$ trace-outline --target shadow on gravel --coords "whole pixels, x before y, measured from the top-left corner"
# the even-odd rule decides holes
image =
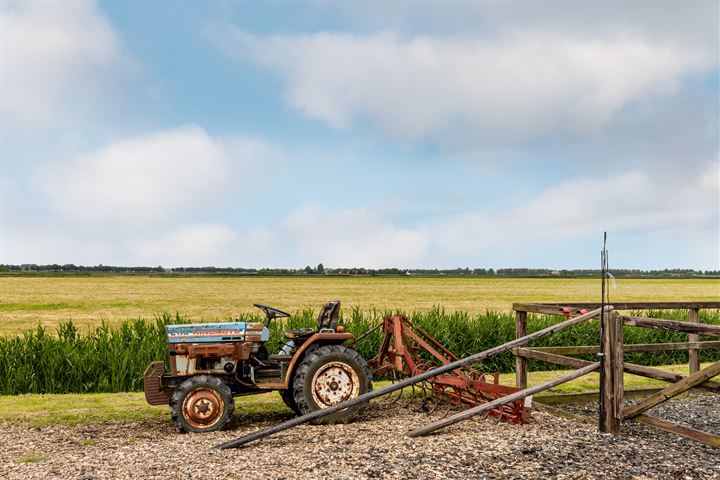
[[[231,431],[250,426],[266,427],[289,419],[296,416],[290,412],[251,412],[249,413],[236,413],[226,429]]]

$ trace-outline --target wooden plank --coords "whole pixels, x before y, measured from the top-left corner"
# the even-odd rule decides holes
[[[691,374],[696,372],[700,370],[700,358],[699,351],[693,348],[689,350],[688,354],[689,366],[689,373]],[[699,309],[688,309],[688,322],[693,323],[699,323]],[[688,342],[699,342],[699,335],[696,333],[690,333],[688,336]]]
[[[515,354],[522,357],[574,368],[578,368],[591,364],[589,361],[566,356],[558,355],[530,348],[517,348],[513,350]],[[623,367],[625,372],[658,380],[675,383],[685,379],[686,375],[670,372],[655,368],[624,362]],[[713,392],[720,393],[720,382],[709,380],[697,387]]]
[[[656,368],[629,363],[624,363],[624,368],[625,372],[658,380],[676,383],[688,377],[682,374],[666,371]],[[720,382],[709,380],[696,387],[699,388],[717,393],[720,393]]]
[[[533,406],[538,402],[548,405],[555,405],[572,404],[592,402],[598,402],[599,390],[586,392],[555,394],[545,394],[533,397]],[[663,388],[647,388],[643,389],[635,389],[625,390],[624,395],[624,400],[632,400],[645,398],[652,394],[659,392]],[[595,419],[592,424],[597,425],[597,421]]]
[[[553,387],[598,370],[600,366],[600,361],[589,365],[542,384],[525,389],[502,397],[484,404],[479,405],[449,417],[437,421],[408,432],[408,436],[413,437],[422,436],[437,430],[506,404],[508,404]]]
[[[679,309],[720,309],[720,302],[708,301],[681,301],[677,302],[611,302],[615,310],[656,310]],[[596,302],[580,302],[576,303],[558,304],[560,303],[517,303],[517,305],[532,305],[550,307],[570,307],[592,309],[600,308],[601,304]]]
[[[656,328],[666,330],[700,334],[720,337],[720,326],[703,324],[695,324],[687,322],[662,319],[649,318],[633,316],[621,316],[625,324],[629,326]]]
[[[673,397],[682,393],[695,386],[705,382],[716,375],[720,374],[720,362],[717,362],[667,387],[661,391],[624,410],[624,418],[632,418],[657,405],[664,402]]]
[[[622,417],[622,411],[624,407],[624,366],[623,362],[624,346],[624,334],[623,323],[618,312],[612,312],[610,316],[610,324],[613,331],[612,346],[610,353],[612,356],[610,365],[612,369],[613,383],[614,390],[613,401],[614,409],[613,414],[616,420],[617,426],[617,430],[616,434],[620,434],[620,428]]]
[[[674,423],[669,421],[645,414],[641,414],[633,418],[633,420],[644,424],[653,426],[669,432],[678,435],[715,447],[720,447],[720,436],[715,434],[696,429],[691,427]]]
[[[522,389],[527,388],[527,369],[528,361],[524,358],[516,355],[515,363],[516,387]],[[527,335],[527,312],[523,311],[516,311],[516,338],[520,338]]]
[[[595,426],[597,424],[596,419],[583,415],[578,415],[556,407],[549,405],[534,398],[533,405],[533,409],[571,420]]]
[[[546,305],[527,303],[514,303],[512,308],[516,311],[521,311],[533,313],[552,315],[564,316],[563,308],[567,306],[555,305]],[[599,304],[597,308],[600,308]]]
[[[603,333],[604,354],[602,359],[603,363],[604,373],[601,377],[602,384],[600,402],[602,403],[600,411],[604,416],[600,423],[602,432],[616,435],[620,434],[621,416],[623,405],[623,374],[622,341],[622,322],[615,311],[610,314],[605,314]]]
[[[642,352],[665,351],[697,350],[706,349],[720,348],[720,341],[693,341],[691,342],[659,343],[643,344],[623,344],[624,352]],[[600,351],[598,346],[554,346],[552,347],[533,347],[534,350],[562,355],[596,354]]]
[[[515,355],[525,358],[537,360],[573,368],[580,368],[593,363],[589,361],[566,356],[558,355],[529,348],[517,348],[512,351],[516,354]]]

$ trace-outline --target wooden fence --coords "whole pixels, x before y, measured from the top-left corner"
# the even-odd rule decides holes
[[[601,431],[619,434],[622,421],[631,419],[715,446],[720,446],[720,436],[648,415],[646,411],[692,388],[701,388],[720,394],[720,383],[710,379],[720,374],[720,362],[716,362],[701,370],[699,350],[720,348],[720,341],[700,341],[699,335],[720,337],[720,326],[699,323],[699,310],[704,309],[720,309],[720,302],[636,302],[631,303],[612,303],[599,318],[604,322],[603,353],[600,360],[603,366],[604,395],[599,399],[601,416],[598,421]],[[527,389],[527,366],[529,358],[577,369],[588,367],[594,363],[568,355],[600,354],[600,346],[590,346],[567,346],[534,348],[526,347],[513,349],[516,359],[516,387]],[[623,362],[624,352],[651,352],[688,350],[689,376],[646,366]],[[512,306],[516,313],[516,338],[527,336],[527,313],[536,313],[571,317],[584,314],[587,310],[599,308],[601,304],[583,303],[569,305],[516,303]],[[641,344],[623,344],[623,331],[625,326],[661,329],[688,333],[688,342]],[[624,372],[672,383],[667,387],[626,408],[624,400]],[[667,309],[688,309],[688,321],[680,321],[624,315],[620,311],[662,310]]]

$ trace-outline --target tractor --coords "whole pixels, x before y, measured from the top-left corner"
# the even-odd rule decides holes
[[[181,432],[207,432],[221,429],[231,421],[234,408],[234,397],[278,390],[285,404],[297,414],[304,414],[343,402],[372,390],[372,375],[364,358],[345,344],[356,339],[339,324],[340,301],[331,301],[324,305],[319,314],[316,327],[284,331],[285,339],[278,354],[270,355],[265,345],[269,338],[269,328],[271,320],[291,317],[287,312],[261,304],[253,304],[265,314],[266,322],[234,322],[170,325],[166,326],[169,355],[169,373],[165,373],[165,361],[153,361],[144,372],[144,388],[146,401],[152,405],[170,405],[173,420]],[[318,423],[344,423],[352,420],[358,415],[361,405],[318,419]]]

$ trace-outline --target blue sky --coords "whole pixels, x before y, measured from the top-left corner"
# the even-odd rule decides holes
[[[301,267],[305,265],[384,267],[597,267],[602,231],[608,231],[614,267],[720,269],[718,2],[403,2],[382,4],[366,2],[4,2],[0,8],[2,45],[0,113],[2,117],[0,263],[58,263],[183,266]]]

